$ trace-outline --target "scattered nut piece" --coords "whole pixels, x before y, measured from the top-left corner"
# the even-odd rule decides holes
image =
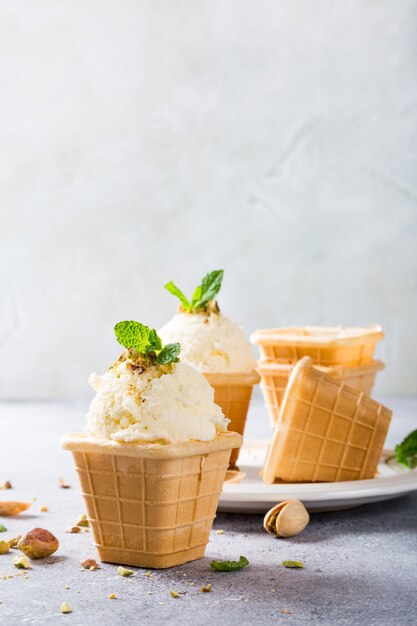
[[[39,512],[48,512],[48,507],[44,505],[43,505],[39,507]]]
[[[14,548],[18,546],[17,545],[20,539],[21,539],[21,535],[19,535],[15,537],[8,540],[8,541],[10,548]]]
[[[81,528],[78,526],[74,526],[69,528],[66,530],[66,533],[79,533],[81,532]]]
[[[10,481],[6,480],[1,486],[0,484],[0,489],[5,490],[12,489],[12,485]]]
[[[289,537],[294,536],[302,532],[309,523],[309,514],[301,501],[294,499],[281,502],[274,507],[264,516],[264,528],[268,533],[277,535],[279,537]]]
[[[15,558],[14,556],[13,562],[14,566],[19,569],[29,569],[32,567],[30,563],[28,558],[26,556],[20,557],[16,556]]]
[[[178,592],[174,591],[170,591],[170,594],[172,598],[179,598],[180,596],[180,594]]]
[[[147,571],[145,574],[145,576],[152,578],[152,575],[150,571]]]
[[[118,574],[123,577],[129,577],[135,574],[136,573],[132,570],[125,568],[122,566],[118,566],[117,569]]]
[[[81,527],[89,527],[89,525],[90,525],[86,515],[85,514],[81,514],[77,520],[76,519],[75,525]]]
[[[52,533],[45,529],[39,528],[35,528],[30,531],[21,537],[17,545],[18,549],[27,556],[33,559],[42,559],[47,557],[56,552],[59,546],[59,543],[57,539]]]
[[[221,529],[217,530],[215,532],[216,535],[223,535],[225,531]]]
[[[58,487],[65,489],[66,489],[70,488],[70,484],[62,478],[59,478],[58,485]]]
[[[291,568],[298,569],[298,568],[302,569],[304,568],[304,564],[303,563],[299,561],[288,560],[282,562],[282,565],[287,568]]]
[[[0,541],[0,555],[8,553],[10,550],[10,546],[8,542],[6,541]]]
[[[68,585],[64,585],[64,589],[70,589],[70,586]]]
[[[117,595],[115,593],[111,593],[108,597],[108,599],[117,599]]]
[[[14,516],[28,509],[32,504],[27,502],[13,501],[2,501],[0,504],[0,516]]]
[[[211,592],[212,590],[212,586],[210,583],[206,585],[203,585],[200,589],[201,592]]]
[[[60,612],[64,614],[68,614],[72,612],[72,610],[71,606],[66,602],[61,603]]]
[[[283,609],[280,611],[282,614],[286,614],[290,615],[294,613],[293,612],[289,610],[285,609]]]
[[[0,532],[7,532],[7,528],[4,525],[0,524]]]
[[[190,584],[189,582],[190,586],[195,586],[195,582],[190,582]]]
[[[87,559],[83,561],[82,560],[81,565],[82,567],[91,571],[93,571],[100,568],[99,564],[93,559]]]

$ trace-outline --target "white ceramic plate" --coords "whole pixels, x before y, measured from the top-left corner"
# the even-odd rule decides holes
[[[356,507],[364,504],[397,498],[417,489],[417,469],[410,470],[395,463],[385,464],[385,460],[393,451],[384,451],[378,470],[377,478],[365,480],[327,483],[286,483],[270,485],[263,483],[259,475],[266,453],[268,441],[245,441],[239,456],[239,467],[244,476],[240,482],[236,483],[226,480],[217,511],[224,512],[251,513],[265,513],[275,504],[285,499],[294,498],[301,500],[310,511],[329,511]]]

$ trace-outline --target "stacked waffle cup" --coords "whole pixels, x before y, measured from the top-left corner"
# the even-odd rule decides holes
[[[313,367],[312,358],[304,357],[294,367],[284,394],[273,436],[262,472],[263,480],[269,484],[278,480],[291,482],[340,481],[374,478],[392,414],[390,410],[340,380],[332,378],[323,371]]]
[[[251,336],[251,341],[259,346],[262,358],[258,362],[258,371],[261,377],[261,386],[272,426],[276,424],[285,390],[295,363],[300,359],[306,356],[310,357],[315,365],[320,371],[334,379],[346,383],[354,389],[367,395],[371,395],[376,374],[385,367],[381,361],[373,359],[377,340],[384,338],[380,325],[372,325],[366,328],[320,327],[295,327],[267,330],[258,330]]]
[[[72,452],[96,546],[100,559],[105,561],[149,568],[167,568],[203,557],[225,477],[231,451],[242,443],[240,435],[232,432],[218,433],[212,441],[204,442],[194,441],[174,444],[146,443],[123,444],[108,440],[98,441],[83,434],[66,435],[61,442],[63,448]]]
[[[214,402],[221,407],[224,414],[230,421],[229,427],[231,431],[238,433],[243,436],[245,428],[247,415],[254,385],[259,384],[260,376],[256,371],[246,373],[204,373],[205,377],[214,389]],[[240,448],[236,448],[232,450],[229,462],[230,469],[235,468],[238,459]]]

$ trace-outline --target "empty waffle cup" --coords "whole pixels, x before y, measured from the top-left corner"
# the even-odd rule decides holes
[[[392,411],[342,382],[331,378],[313,366],[310,358],[304,357],[293,369],[284,396],[272,439],[262,471],[263,480],[269,484],[278,479],[290,482],[345,481],[371,478],[375,476],[391,417]]]
[[[315,364],[326,366],[342,365],[351,366],[358,366],[372,361],[377,341],[383,338],[383,333],[380,325],[371,325],[365,328],[323,327],[291,327],[266,330],[256,330],[251,337],[251,342],[259,346],[262,359],[279,363],[293,364],[303,357],[308,356],[312,358]]]
[[[205,377],[214,389],[214,402],[221,407],[224,414],[230,421],[229,427],[231,431],[236,432],[243,436],[245,428],[247,415],[254,385],[259,383],[260,377],[256,371],[246,373],[204,373]],[[230,467],[232,468],[236,466],[240,448],[235,448],[232,452],[230,458]]]
[[[242,437],[234,432],[220,433],[210,442],[189,442],[178,444],[165,444],[121,443],[105,440],[96,440],[83,434],[66,435],[61,441],[61,447],[72,452],[99,558],[103,561],[149,568],[167,568],[203,557],[220,495],[232,448],[241,445]]]
[[[294,366],[292,365],[259,361],[257,370],[261,377],[261,387],[263,394],[265,403],[272,426],[274,426],[279,417],[279,410],[290,375]],[[330,367],[316,366],[315,367],[332,378],[344,382],[355,390],[362,392],[366,395],[371,395],[377,372],[384,369],[384,364],[378,360],[374,360],[369,363],[363,365],[350,367],[344,366],[334,366]]]

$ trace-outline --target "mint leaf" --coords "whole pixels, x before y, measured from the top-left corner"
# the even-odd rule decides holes
[[[167,364],[173,362],[178,362],[179,360],[178,356],[181,350],[181,347],[179,343],[171,343],[166,345],[165,345],[163,349],[159,353],[157,357],[157,363],[162,365]]]
[[[302,562],[298,561],[287,560],[282,562],[282,565],[287,568],[304,568],[304,564]]]
[[[197,309],[204,308],[210,301],[215,299],[216,295],[219,293],[222,283],[224,272],[224,270],[216,270],[205,275],[200,286],[195,289],[192,300],[192,306]]]
[[[144,353],[150,344],[149,337],[152,332],[150,328],[138,322],[132,321],[122,321],[115,325],[114,330],[118,342],[126,348],[135,348],[140,353]]]
[[[250,564],[248,560],[245,556],[240,556],[239,561],[217,561],[213,560],[210,564],[212,568],[218,571],[236,571],[242,569]]]
[[[151,329],[148,336],[148,340],[149,344],[147,348],[146,347],[146,352],[163,350],[162,349],[162,344],[161,340],[156,331],[157,330]]]
[[[396,457],[397,462],[403,465],[412,469],[417,467],[417,429],[409,433],[401,443],[396,445],[395,449]]]
[[[191,310],[192,307],[190,302],[189,301],[179,288],[171,281],[164,286],[171,294],[175,296],[180,300],[183,307],[188,310]]]

